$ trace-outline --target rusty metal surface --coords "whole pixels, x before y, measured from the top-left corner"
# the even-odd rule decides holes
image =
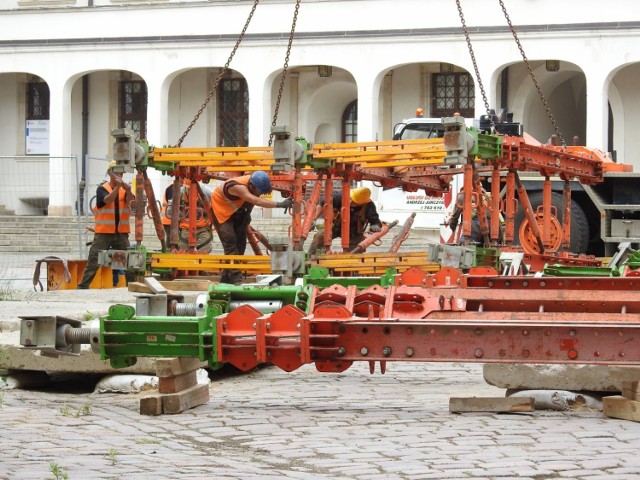
[[[432,275],[415,269],[402,274],[396,285],[387,287],[376,285],[360,289],[355,285],[346,286],[336,285],[321,289],[315,286],[310,301],[309,315],[291,305],[269,315],[262,315],[255,309],[243,307],[225,316],[218,326],[220,359],[249,370],[260,363],[271,363],[289,372],[306,363],[314,363],[320,372],[341,372],[357,361],[369,362],[372,369],[377,362],[383,371],[387,361],[431,362],[534,363],[552,363],[620,365],[640,365],[640,301],[639,278],[550,278],[482,276],[467,275],[447,267]]]

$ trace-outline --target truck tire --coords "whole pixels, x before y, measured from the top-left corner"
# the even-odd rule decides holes
[[[571,212],[570,251],[573,253],[586,253],[588,249],[590,235],[588,222],[585,214],[581,207],[572,199],[571,206]],[[521,203],[514,220],[516,238],[514,238],[514,244],[520,245],[520,240],[518,237],[520,226],[525,217]],[[563,202],[562,195],[552,191],[552,204],[556,207],[558,214],[558,220],[562,223],[563,212],[562,207]],[[543,196],[542,192],[533,192],[528,195],[534,212],[536,211],[538,206],[542,205],[543,201]]]

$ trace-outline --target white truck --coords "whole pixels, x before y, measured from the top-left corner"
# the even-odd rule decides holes
[[[605,173],[603,182],[593,185],[583,185],[576,181],[571,182],[572,196],[571,246],[569,251],[600,256],[613,256],[621,242],[630,242],[633,248],[639,248],[640,240],[640,173],[627,171],[612,173]],[[452,183],[451,193],[441,197],[428,196],[423,192],[406,192],[396,189],[379,192],[377,205],[382,219],[398,219],[401,224],[413,212],[417,212],[412,228],[427,229],[429,238],[436,242],[449,239],[452,233],[444,224],[448,209],[452,208],[452,201],[462,185],[462,179],[456,177]],[[443,137],[444,129],[441,119],[417,117],[404,120],[394,127],[394,140]],[[520,177],[527,191],[534,210],[542,203],[542,179],[541,175],[521,172]],[[558,179],[552,182],[552,201],[562,222],[562,196],[563,182]],[[508,123],[504,133],[511,135],[522,133],[519,124]],[[514,219],[516,236],[525,213],[520,208]],[[473,119],[467,119],[467,125],[471,126]]]

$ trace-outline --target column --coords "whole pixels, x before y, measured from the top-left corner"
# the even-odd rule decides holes
[[[48,84],[50,91],[50,116],[49,149],[50,160],[49,165],[49,197],[48,216],[69,216],[75,214],[75,203],[78,197],[79,189],[80,169],[79,159],[70,157],[71,153],[71,90],[74,82],[63,79],[53,78]]]

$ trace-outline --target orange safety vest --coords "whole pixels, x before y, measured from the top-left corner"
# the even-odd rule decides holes
[[[185,218],[180,221],[179,225],[181,229],[189,229],[188,209],[189,201],[189,194],[190,186],[181,186],[181,193],[180,204],[186,207],[183,209],[186,213]],[[199,199],[198,199],[197,203],[196,220],[196,228],[201,228],[209,226],[210,224],[208,217]],[[176,205],[175,204],[172,199],[172,205]],[[169,225],[171,224],[169,220]]]
[[[245,201],[241,198],[231,199],[227,190],[235,183],[243,185],[248,188],[251,175],[246,175],[234,178],[233,178],[226,181],[221,185],[216,188],[212,194],[211,202],[214,213],[220,224],[224,223],[239,209],[244,205]]]
[[[126,194],[125,190],[121,188],[118,193],[119,220],[118,225],[118,230],[116,233],[115,201],[110,204],[105,204],[102,208],[98,207],[94,208],[95,216],[95,233],[106,234],[123,233],[130,234],[130,226],[129,222],[130,216],[130,211],[128,203],[126,201]],[[108,182],[102,185],[109,195],[113,190]]]

